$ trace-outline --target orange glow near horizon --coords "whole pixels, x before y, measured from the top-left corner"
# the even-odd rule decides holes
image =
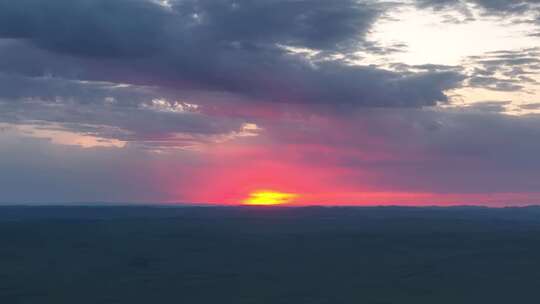
[[[287,204],[293,202],[293,200],[299,196],[299,195],[291,193],[286,193],[269,190],[261,190],[250,193],[248,198],[242,201],[243,205],[264,206],[270,206]]]
[[[155,171],[153,180],[160,180],[158,191],[165,189],[167,196],[162,202],[237,206],[326,206],[436,206],[477,205],[497,207],[539,204],[540,192],[530,193],[498,192],[459,193],[430,191],[429,187],[409,189],[405,185],[395,184],[387,184],[379,175],[383,176],[385,172],[374,171],[339,165],[339,159],[357,156],[333,149],[316,146],[285,145],[275,149],[272,142],[256,148],[245,143],[226,143],[203,151],[204,161],[195,161],[187,165],[179,161],[172,164],[168,161],[160,162]],[[357,157],[377,161],[393,160],[393,156],[382,153],[371,155],[367,153]],[[305,155],[324,155],[328,163],[320,162],[307,164],[304,160]]]

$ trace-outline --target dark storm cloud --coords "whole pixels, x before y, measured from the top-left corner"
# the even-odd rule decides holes
[[[490,77],[474,76],[469,79],[468,82],[469,86],[474,87],[486,88],[497,91],[503,91],[512,92],[519,91],[523,89],[523,85],[516,84],[511,80],[502,79],[494,77]]]
[[[471,10],[467,5],[467,2],[462,0],[416,0],[417,7],[424,9],[429,8],[441,12],[445,12],[444,18],[444,22],[452,24],[457,24],[475,20],[475,16]],[[452,10],[456,10],[461,16],[460,17],[452,14],[447,13]]]
[[[172,1],[172,10],[167,10],[153,2],[141,0],[117,0],[113,1],[95,0],[62,0],[51,2],[45,2],[37,0],[22,0],[14,2],[3,2],[0,6],[0,32],[4,37],[15,38],[26,38],[41,46],[63,52],[93,56],[120,57],[151,54],[162,50],[164,44],[176,44],[180,47],[187,47],[201,41],[218,43],[245,42],[250,44],[259,43],[279,43],[297,45],[319,49],[332,50],[348,42],[354,44],[361,38],[378,13],[376,9],[351,0],[326,1],[322,0],[308,1],[287,1],[265,0],[261,1],[203,0]]]
[[[420,72],[427,73],[437,73],[452,72],[458,74],[463,74],[464,70],[464,67],[458,66],[438,64],[429,64],[411,65],[403,63],[393,63],[390,65],[392,69],[400,72],[401,73],[412,73],[416,72],[416,73]]]
[[[348,0],[328,1],[324,0],[294,1],[265,0],[259,1],[244,1],[228,0],[224,1],[206,0],[186,0],[173,2],[173,9],[184,19],[191,19],[196,35],[203,38],[210,37],[215,41],[249,43],[278,43],[302,46],[315,49],[332,50],[345,46],[357,44],[371,25],[378,13],[375,7],[371,7],[354,0]]]
[[[0,5],[0,36],[7,38],[17,38],[28,39],[39,46],[57,51],[78,55],[113,57],[140,56],[149,54],[157,50],[162,38],[167,14],[157,6],[147,1],[122,0],[108,1],[78,0],[74,1],[66,0],[50,1],[28,0],[2,1]]]
[[[522,105],[520,107],[521,109],[530,110],[539,110],[540,108],[540,103],[532,103],[528,104]]]
[[[491,13],[521,13],[529,11],[537,7],[534,6],[540,4],[540,0],[514,0],[510,1],[504,0],[475,0],[471,2],[476,3]]]
[[[474,56],[467,59],[466,65],[474,68],[468,73],[470,77],[465,82],[465,84],[472,87],[478,87],[498,91],[518,91],[523,89],[528,85],[532,85],[537,84],[537,80],[534,79],[534,75],[537,75],[540,70],[540,48],[530,48],[521,50],[501,51],[489,52],[480,56]]]
[[[281,45],[313,49],[324,54],[346,54],[351,50],[374,47],[362,40],[383,7],[351,0],[325,1],[217,1],[197,0],[172,2],[171,7],[164,7],[151,2],[139,0],[95,1],[63,1],[45,2],[34,0],[0,3],[0,35],[5,38],[23,39],[38,47],[54,53],[66,54],[79,60],[80,78],[91,73],[94,80],[113,80],[119,82],[137,81],[141,84],[154,85],[178,89],[194,89],[227,92],[260,100],[293,103],[344,103],[359,106],[400,106],[418,107],[446,100],[443,91],[459,84],[460,76],[455,73],[425,73],[417,75],[404,75],[366,66],[351,66],[340,60],[321,60],[313,61],[284,49]],[[97,61],[103,67],[101,71],[90,63]],[[62,73],[63,68],[53,69],[52,73]],[[17,70],[8,63],[6,69]]]
[[[67,130],[82,134],[139,143],[144,145],[160,147],[181,147],[219,140],[219,138],[240,132],[246,120],[224,117],[210,117],[197,111],[194,106],[180,101],[163,99],[151,88],[132,86],[119,86],[113,83],[86,82],[46,77],[30,77],[0,74],[0,122],[15,124],[32,124],[44,129],[54,129]]]
[[[450,6],[458,5],[462,3],[462,1],[460,0],[417,0],[417,2],[418,6],[423,7],[432,7],[437,9],[441,9]]]
[[[60,105],[68,102],[80,104],[102,104],[108,99],[113,98],[120,103],[132,106],[153,98],[153,93],[149,88],[133,86],[123,86],[109,82],[89,82],[59,78],[50,75],[46,75],[39,77],[30,77],[18,75],[0,73],[0,99],[6,102],[11,101],[16,104],[18,100],[27,99]]]
[[[536,14],[539,7],[540,1],[538,0],[416,0],[417,5],[422,8],[432,8],[437,10],[450,9],[457,9],[469,17],[472,17],[470,10],[467,8],[467,4],[473,4],[482,9],[483,14],[494,15],[515,15],[527,13]]]
[[[512,101],[486,101],[482,102],[477,102],[466,107],[470,111],[488,112],[497,113],[501,113],[505,111],[507,106],[512,104]]]
[[[536,0],[514,0],[510,1],[506,0],[417,0],[418,5],[422,7],[429,7],[440,8],[438,9],[454,6],[458,6],[466,3],[470,3],[475,4],[485,9],[489,12],[496,13],[521,13],[534,8],[534,5],[540,4],[540,1]]]

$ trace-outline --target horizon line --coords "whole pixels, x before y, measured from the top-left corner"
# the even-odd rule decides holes
[[[34,202],[16,203],[11,202],[9,203],[0,202],[0,208],[13,207],[105,207],[139,207],[162,208],[187,208],[191,207],[210,208],[235,208],[258,209],[291,209],[314,208],[386,208],[435,209],[469,208],[488,209],[515,209],[540,208],[540,204],[514,205],[516,206],[508,205],[494,206],[478,204],[460,204],[440,205],[434,204],[424,205],[402,204],[374,204],[362,205],[340,204],[325,205],[323,204],[308,204],[302,205],[286,204],[266,206],[264,205],[228,204],[196,203],[184,203],[180,202],[170,203],[154,203],[132,202],[82,202],[60,203],[38,203]]]

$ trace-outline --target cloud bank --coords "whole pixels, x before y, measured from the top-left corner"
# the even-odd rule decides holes
[[[454,89],[482,89],[499,92],[521,92],[537,84],[539,48],[522,50],[504,50],[464,58],[463,66],[432,64],[417,65],[368,63],[370,56],[385,56],[406,49],[406,45],[383,46],[369,39],[374,24],[387,17],[386,12],[409,4],[381,1],[333,0],[188,0],[166,1],[135,0],[0,1],[0,132],[3,142],[3,164],[11,174],[1,176],[12,190],[3,200],[20,198],[22,185],[31,184],[43,193],[54,184],[78,182],[78,188],[52,191],[47,199],[132,200],[138,198],[164,200],[212,200],[190,190],[205,188],[208,183],[220,194],[241,183],[255,187],[282,179],[275,186],[293,185],[301,190],[405,192],[420,193],[531,193],[538,189],[538,146],[534,143],[540,131],[537,115],[510,116],[503,113],[509,102],[498,100],[477,100],[485,103],[456,107]],[[418,0],[409,5],[430,12],[457,10],[467,15],[465,23],[477,18],[519,17],[522,22],[538,23],[538,1]],[[528,100],[522,110],[534,111],[539,100]],[[66,169],[56,155],[66,156],[73,172]],[[46,180],[36,172],[53,171],[54,179]],[[23,160],[40,158],[44,161],[25,165]],[[103,182],[96,182],[101,174],[110,176]],[[127,191],[142,183],[150,187]],[[28,194],[27,201],[40,199]],[[94,192],[105,188],[101,196]]]

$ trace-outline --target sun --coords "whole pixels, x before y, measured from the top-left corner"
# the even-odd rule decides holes
[[[293,193],[286,193],[269,190],[258,190],[250,193],[249,197],[243,200],[242,203],[245,205],[270,206],[277,205],[281,205],[291,203],[294,199],[298,197],[298,195]]]

